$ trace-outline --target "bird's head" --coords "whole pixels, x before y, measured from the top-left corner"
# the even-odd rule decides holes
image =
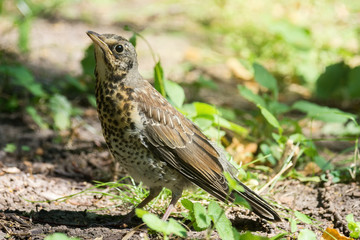
[[[135,49],[133,45],[129,41],[122,37],[114,34],[99,34],[92,31],[88,31],[87,34],[92,40],[95,46],[95,53],[97,69],[98,74],[106,76],[108,72],[109,73],[123,77],[133,70],[137,70],[137,57]]]

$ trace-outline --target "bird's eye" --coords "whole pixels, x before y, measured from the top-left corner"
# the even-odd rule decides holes
[[[116,45],[115,47],[115,51],[119,53],[123,52],[124,50],[124,49],[123,45]]]

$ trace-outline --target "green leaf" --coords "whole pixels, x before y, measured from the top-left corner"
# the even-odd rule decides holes
[[[22,145],[21,148],[22,151],[30,151],[30,147],[26,145]]]
[[[277,82],[275,78],[261,65],[257,63],[254,63],[253,65],[254,71],[254,75],[255,79],[259,84],[273,92],[274,96],[274,100],[276,100],[278,95],[278,91]]]
[[[305,229],[301,230],[298,236],[298,240],[316,240],[317,238],[316,239],[316,234],[312,231],[308,229]]]
[[[163,67],[162,69],[161,63],[162,62],[158,61],[155,66],[154,69],[154,86],[156,89],[156,90],[160,92],[160,94],[166,97],[165,85],[164,80]]]
[[[348,221],[348,226],[350,233],[350,237],[357,238],[359,238],[360,236],[360,222],[355,222],[353,214],[348,214],[346,217],[347,223]]]
[[[95,61],[94,48],[94,44],[91,44],[85,51],[84,57],[81,61],[81,63],[84,76],[85,75],[91,76],[91,78],[94,78],[94,72],[96,63]]]
[[[291,218],[290,221],[291,232],[293,233],[297,231],[298,227],[297,229],[297,221],[296,223],[295,219]]]
[[[90,104],[95,108],[97,107],[96,98],[94,95],[87,95],[87,99]]]
[[[219,111],[213,106],[205,103],[199,102],[194,102],[193,104],[195,107],[197,114],[197,116],[206,115],[215,115],[219,114]]]
[[[248,135],[249,131],[245,128],[235,123],[229,121],[221,117],[217,116],[216,115],[214,122],[221,127],[227,128],[228,129],[238,134],[243,137],[245,137]]]
[[[349,70],[348,66],[345,65],[344,62],[340,62],[326,67],[326,68],[325,72],[320,75],[316,83],[316,93],[319,98],[325,99],[329,99],[333,97],[341,88],[341,87],[345,86],[346,77]]]
[[[208,214],[211,218],[218,233],[221,239],[233,240],[235,238],[234,234],[232,230],[232,225],[230,221],[226,216],[224,210],[215,202],[211,202],[208,207]]]
[[[279,123],[273,114],[268,111],[267,109],[260,105],[257,105],[258,108],[260,108],[261,113],[268,122],[269,123],[274,127],[277,128],[281,136],[282,130],[282,129]]]
[[[326,159],[319,155],[318,155],[314,157],[314,162],[324,171],[334,169],[334,168],[333,164],[329,161],[326,160]]]
[[[135,47],[136,47],[137,41],[137,36],[135,32],[134,31],[131,37],[130,36],[129,42]]]
[[[270,21],[269,30],[272,32],[278,35],[284,40],[288,43],[298,48],[303,49],[310,49],[313,45],[313,43],[309,30],[301,26],[298,26],[288,21],[284,20],[281,21],[271,22]]]
[[[244,192],[245,191],[243,187],[233,178],[229,172],[224,172],[224,175],[228,183],[229,189],[230,191],[235,190],[240,192]]]
[[[193,207],[194,211],[195,220],[198,228],[199,228],[203,230],[209,227],[211,222],[211,220],[209,216],[207,214],[205,209],[200,203],[196,202]]]
[[[158,232],[160,232],[166,235],[174,234],[181,237],[187,237],[186,230],[183,226],[173,219],[171,219],[167,222],[161,220],[157,215],[153,214],[141,209],[136,209],[135,211],[137,216],[141,218],[142,218],[143,222],[147,224],[148,227]]]
[[[0,72],[3,72],[13,77],[14,79],[12,83],[19,86],[23,87],[29,91],[32,94],[37,97],[45,97],[46,95],[45,91],[43,89],[41,84],[36,82],[32,74],[29,70],[22,66],[2,66],[2,68],[0,68]]]
[[[49,106],[51,110],[53,119],[55,127],[61,130],[64,130],[70,127],[70,116],[72,111],[72,107],[71,104],[65,96],[57,94],[55,94],[50,98],[49,102]]]
[[[183,206],[187,209],[192,212],[193,210],[193,205],[194,205],[190,200],[186,199],[182,199],[181,202]]]
[[[251,90],[244,86],[238,85],[238,89],[241,95],[249,101],[255,104],[256,105],[266,106],[264,99],[257,95],[252,92]]]
[[[326,122],[339,122],[344,123],[350,119],[354,119],[356,116],[353,114],[347,113],[335,108],[331,108],[324,106],[320,106],[316,104],[306,101],[300,100],[302,101],[298,101],[293,104],[292,109],[294,109],[307,113],[307,117],[319,120]]]
[[[294,213],[297,218],[301,221],[307,224],[312,224],[312,220],[306,215],[300,212],[296,211]]]
[[[358,66],[350,70],[348,77],[348,91],[350,95],[350,97],[355,98],[360,98],[360,66]]]
[[[170,99],[175,105],[175,106],[179,108],[183,105],[185,98],[185,94],[183,88],[178,84],[174,82],[167,80],[165,80],[165,90],[167,95]]]
[[[16,146],[16,145],[12,143],[8,143],[8,145],[7,143],[4,149],[2,150],[9,153],[11,153],[15,152],[17,147]]]
[[[252,234],[250,231],[246,231],[246,233],[239,235],[240,236],[236,239],[243,240],[269,240],[269,238],[267,237],[260,236]]]
[[[29,48],[29,36],[31,28],[31,25],[32,21],[30,17],[22,17],[17,20],[18,30],[19,35],[18,38],[18,46],[21,52],[28,52]]]
[[[149,213],[149,212],[140,208],[136,208],[135,211],[135,213],[138,218],[142,218],[144,215]]]
[[[170,217],[166,230],[167,235],[174,234],[180,237],[185,238],[187,237],[187,232],[185,228],[178,222],[175,220],[171,218]]]
[[[142,218],[143,222],[147,224],[148,227],[158,232],[165,233],[166,233],[167,227],[167,222],[161,220],[157,215],[151,213],[147,213],[142,216]]]
[[[208,118],[204,117],[198,117],[194,119],[194,123],[204,131],[205,130],[209,128],[213,125],[214,119],[212,117]]]
[[[246,199],[242,197],[237,193],[234,194],[235,196],[234,204],[243,206],[244,207],[250,210],[251,210],[251,207],[248,201],[246,201]]]
[[[27,106],[26,109],[26,111],[37,125],[42,129],[46,129],[48,128],[48,124],[44,122],[44,121],[41,116],[40,116],[35,108],[31,106]]]
[[[63,233],[56,233],[52,234],[48,236],[45,237],[44,240],[80,240],[79,238],[69,237],[65,234]]]

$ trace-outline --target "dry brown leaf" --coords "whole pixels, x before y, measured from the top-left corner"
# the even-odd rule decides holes
[[[229,154],[232,155],[234,162],[235,162],[240,165],[242,164],[246,164],[254,160],[254,155],[253,155],[257,150],[258,145],[255,143],[245,143],[236,138],[233,138],[231,143],[226,149]]]
[[[248,81],[252,79],[253,79],[253,74],[241,64],[242,63],[235,58],[231,58],[227,60],[226,64],[229,69],[233,75],[234,76],[239,79]]]
[[[320,167],[315,163],[313,162],[309,162],[305,167],[303,171],[300,171],[306,176],[311,176],[322,171]]]
[[[190,47],[187,49],[186,50],[184,54],[184,59],[187,61],[195,63],[200,62],[202,60],[202,56],[199,49],[194,47]]]
[[[324,232],[321,238],[321,240],[352,240],[352,238],[349,238],[340,234],[338,231],[338,230],[331,228],[328,227]]]

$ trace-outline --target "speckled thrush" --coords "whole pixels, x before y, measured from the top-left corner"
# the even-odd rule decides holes
[[[171,202],[164,215],[163,220],[168,218],[174,206],[181,196],[184,189],[194,184],[200,187],[222,201],[234,201],[234,192],[229,195],[229,187],[223,172],[228,172],[244,188],[243,192],[236,192],[248,202],[253,212],[263,218],[272,221],[279,221],[280,217],[267,202],[238,180],[236,176],[237,169],[227,161],[223,150],[205,136],[197,126],[178,111],[139,74],[138,69],[137,55],[134,46],[124,38],[114,34],[98,34],[89,30],[87,33],[94,43],[95,47],[96,69],[95,67],[97,109],[106,143],[114,158],[136,181],[141,181],[150,188],[150,194],[137,207],[142,208],[160,193],[163,187],[170,189],[172,193]],[[127,215],[132,216],[135,210]]]

